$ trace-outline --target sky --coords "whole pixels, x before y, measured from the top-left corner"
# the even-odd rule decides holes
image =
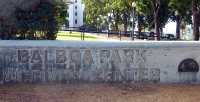
[[[165,28],[163,30],[164,34],[176,34],[176,22],[168,22],[170,23],[166,24]]]

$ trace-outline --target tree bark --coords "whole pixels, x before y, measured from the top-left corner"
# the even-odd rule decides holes
[[[116,31],[118,31],[119,30],[118,25],[118,18],[119,14],[118,11],[114,11],[113,9],[113,14],[115,21],[114,26]]]
[[[193,40],[198,41],[199,39],[199,31],[198,18],[198,13],[197,4],[197,0],[192,0],[192,6],[193,20]]]
[[[158,17],[158,13],[155,12],[154,14],[154,18],[155,20],[154,21],[155,25],[156,39],[157,40],[159,41],[160,39],[160,35],[159,26]]]
[[[156,36],[155,40],[160,40],[160,34],[159,27],[160,29],[159,24],[158,14],[160,10],[161,1],[159,0],[151,0],[152,7],[154,16],[154,23]]]
[[[127,35],[128,23],[128,16],[125,12],[123,18],[124,16],[123,20],[124,18],[124,31],[125,35]]]
[[[140,38],[141,34],[142,28],[141,25],[141,20],[139,12],[138,14],[138,34]]]
[[[180,40],[180,31],[181,23],[181,19],[179,15],[177,15],[176,18],[176,36],[177,40]]]
[[[128,24],[126,22],[124,25],[124,32],[126,36],[127,34]]]
[[[131,40],[134,40],[135,31],[134,33],[135,29],[135,20],[136,16],[135,18],[136,14],[135,12],[136,12],[135,8],[134,6],[132,13],[132,19],[133,17],[132,25],[132,29]]]
[[[161,38],[163,35],[163,28],[161,27],[159,28],[160,36]]]

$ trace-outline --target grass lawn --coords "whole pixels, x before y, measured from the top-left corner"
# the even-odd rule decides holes
[[[70,33],[67,31],[59,31],[57,38],[57,40],[81,40],[81,33],[79,32],[74,32]],[[85,34],[85,40],[88,41],[96,41],[97,39],[97,37],[87,34]]]

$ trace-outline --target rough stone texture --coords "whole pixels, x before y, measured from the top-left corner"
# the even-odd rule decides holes
[[[120,82],[143,83],[199,83],[200,81],[199,67],[200,61],[200,43],[198,42],[133,42],[135,43],[127,42],[80,42],[48,41],[0,41],[0,79],[1,83],[19,83],[23,82],[30,83],[62,82],[68,83],[75,82]],[[180,68],[185,68],[183,72],[179,71]],[[187,59],[191,59],[189,61],[183,62]],[[189,70],[185,69],[189,67]]]

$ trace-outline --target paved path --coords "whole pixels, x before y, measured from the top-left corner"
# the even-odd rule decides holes
[[[97,85],[91,84],[71,85],[61,84],[37,85],[26,85],[20,84],[22,85],[10,85],[0,86],[0,102],[199,102],[200,98],[200,86],[198,85],[133,85],[129,86],[125,85],[111,85],[101,84]]]

